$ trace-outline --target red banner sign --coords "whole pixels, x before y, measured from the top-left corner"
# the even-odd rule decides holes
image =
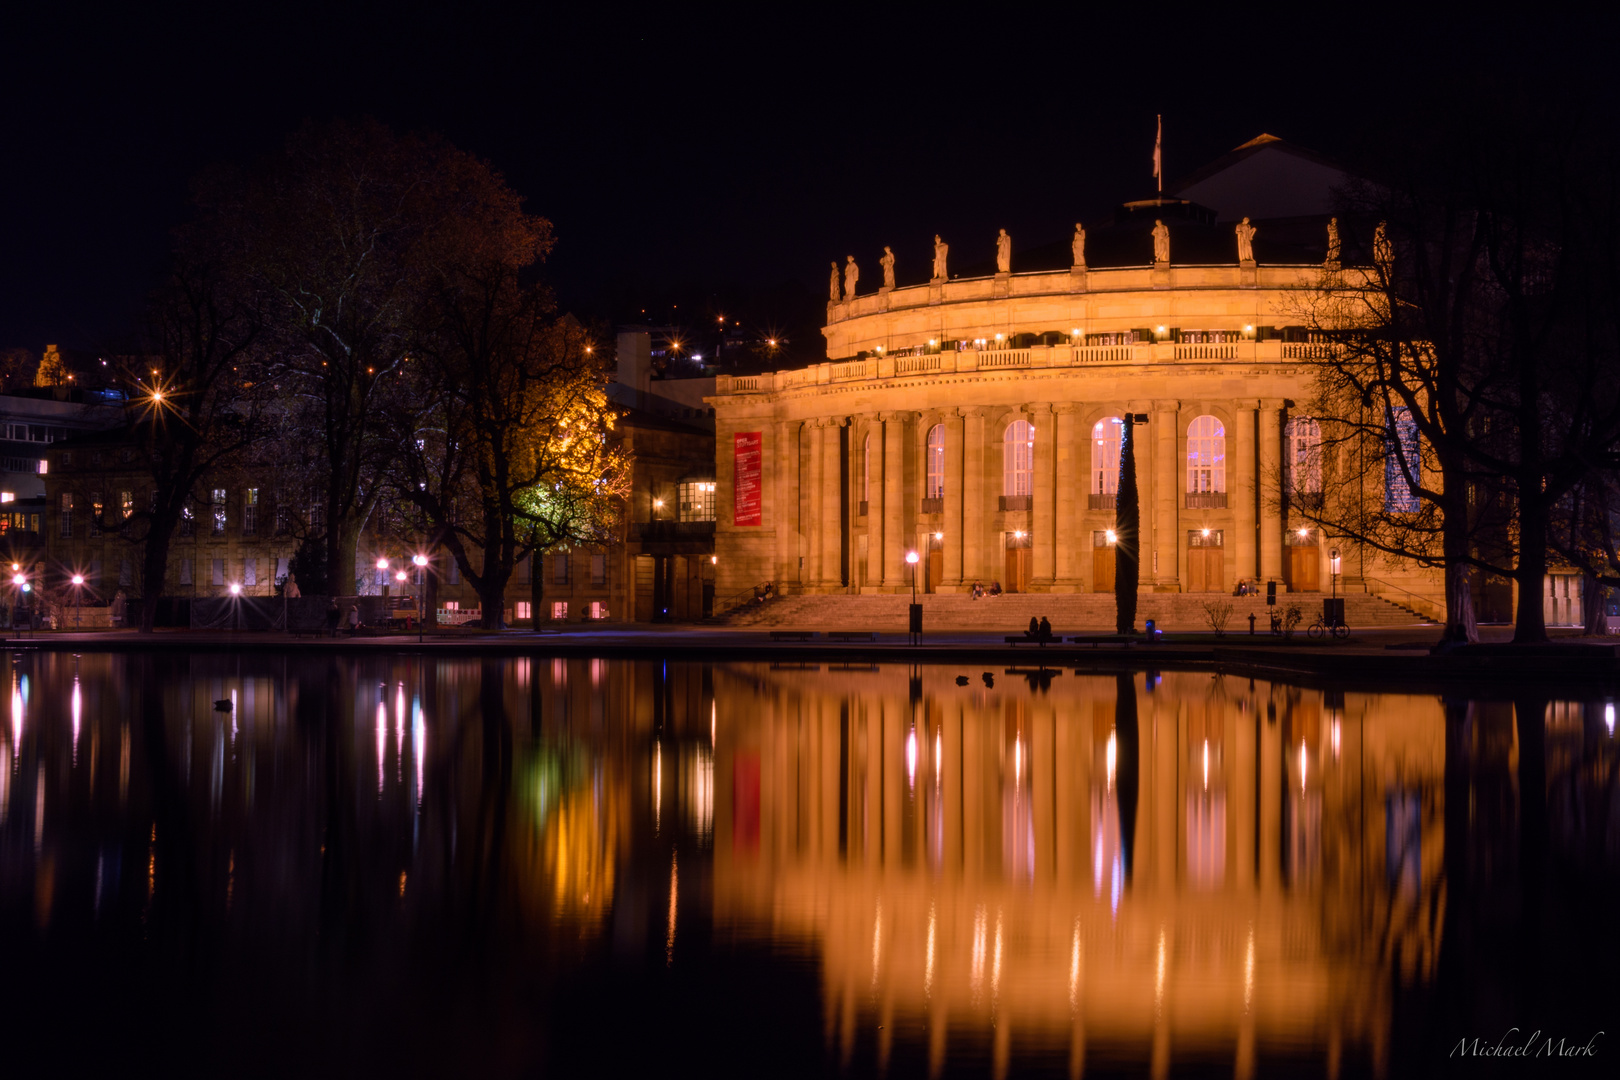
[[[760,526],[762,522],[761,498],[762,432],[739,432],[734,434],[734,526]]]

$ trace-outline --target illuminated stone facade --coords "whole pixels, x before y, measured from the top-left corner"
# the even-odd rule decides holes
[[[1291,516],[1280,483],[1312,377],[1302,313],[1325,272],[1323,266],[1232,264],[1009,273],[892,289],[829,304],[825,336],[831,361],[800,370],[720,378],[716,393],[719,593],[770,580],[787,592],[908,592],[907,551],[928,552],[919,582],[926,591],[963,592],[979,581],[1023,592],[1082,592],[1111,590],[1119,418],[1130,412],[1149,418],[1136,430],[1144,590],[1230,593],[1242,580],[1298,591],[1327,590],[1329,541]],[[752,479],[737,472],[739,437],[760,436],[757,526],[736,501]]]

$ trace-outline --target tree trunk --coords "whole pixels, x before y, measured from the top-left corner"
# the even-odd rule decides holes
[[[1137,608],[1140,568],[1139,558],[1140,508],[1136,472],[1135,441],[1132,420],[1127,416],[1122,427],[1122,451],[1116,508],[1115,577],[1116,612],[1116,633],[1123,634],[1133,633]]]
[[[1582,620],[1585,634],[1597,636],[1606,635],[1608,631],[1607,624],[1608,588],[1600,583],[1596,577],[1590,573],[1585,573],[1582,579]]]
[[[1458,562],[1448,562],[1445,571],[1445,590],[1446,618],[1443,641],[1457,643],[1474,643],[1479,641],[1475,607],[1472,599],[1470,579],[1472,568],[1466,564]]]
[[[332,595],[349,595],[358,588],[356,577],[357,553],[360,529],[358,522],[352,519],[332,516],[333,505],[328,506],[327,556],[327,584]]]
[[[535,631],[540,630],[544,617],[544,554],[539,548],[530,554],[530,585],[532,626]]]
[[[158,602],[166,586],[166,570],[173,529],[173,522],[164,523],[154,520],[144,541],[142,580],[143,597],[140,617],[139,632],[143,634],[153,634]]]
[[[1513,642],[1521,644],[1548,642],[1542,601],[1547,567],[1547,509],[1540,499],[1521,499],[1519,510],[1520,523],[1518,563],[1514,577],[1518,585],[1518,601]]]

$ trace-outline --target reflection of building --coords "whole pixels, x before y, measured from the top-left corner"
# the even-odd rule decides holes
[[[1137,761],[1114,723],[1114,678],[1059,679],[1046,696],[962,690],[927,672],[917,701],[879,675],[777,672],[753,689],[720,677],[715,691],[722,704],[715,820],[716,923],[821,940],[829,1022],[843,1051],[876,1037],[880,1060],[893,1052],[894,1031],[923,1031],[934,1069],[955,1051],[978,1052],[986,1040],[1000,1072],[1025,1047],[1067,1039],[1076,1058],[1152,1057],[1158,1075],[1170,1064],[1223,1059],[1250,1076],[1259,1057],[1278,1050],[1323,1061],[1383,1059],[1389,1034],[1388,947],[1416,977],[1427,977],[1436,959],[1442,847],[1443,712],[1433,699],[1344,697],[1193,674],[1134,679],[1139,711]]]

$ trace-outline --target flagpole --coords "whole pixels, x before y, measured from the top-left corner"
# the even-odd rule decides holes
[[[1157,128],[1154,155],[1154,174],[1157,180],[1158,194],[1162,199],[1163,188],[1162,183],[1163,176],[1162,169],[1162,114],[1157,114]]]

